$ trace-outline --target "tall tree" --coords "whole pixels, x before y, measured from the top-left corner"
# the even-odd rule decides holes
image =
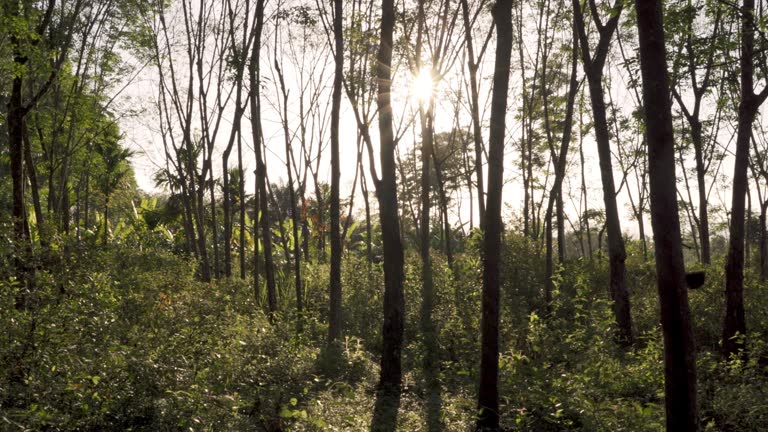
[[[331,244],[330,282],[329,292],[330,298],[328,340],[333,341],[339,339],[342,333],[342,304],[341,267],[342,249],[340,227],[340,176],[339,127],[341,103],[344,55],[343,26],[343,11],[342,0],[333,0],[333,24],[335,68],[332,95],[331,126],[331,169],[330,226]]]
[[[754,91],[754,72],[756,60],[764,73],[768,73],[765,54],[756,52],[755,47],[755,0],[743,0],[740,12],[741,21],[740,36],[741,41],[740,60],[740,96],[733,181],[729,236],[729,245],[725,271],[726,309],[722,332],[723,346],[723,353],[727,358],[736,354],[745,347],[746,328],[743,293],[744,285],[745,204],[745,198],[748,187],[747,173],[749,162],[749,149],[753,122],[761,105],[768,97],[768,84],[759,94]]]
[[[249,65],[249,71],[251,126],[256,163],[256,196],[258,197],[257,214],[261,229],[261,241],[264,258],[264,272],[266,280],[268,310],[273,320],[277,310],[277,294],[275,282],[275,274],[272,253],[272,239],[268,200],[266,164],[264,163],[261,116],[261,78],[259,61],[262,47],[262,36],[264,24],[264,8],[265,0],[256,0],[254,42],[251,48],[251,53]],[[259,242],[254,241],[256,248]]]
[[[226,277],[231,277],[232,273],[231,241],[232,237],[232,190],[230,186],[230,175],[228,167],[228,160],[236,142],[238,147],[239,174],[238,191],[244,178],[242,171],[241,130],[241,121],[249,99],[243,97],[244,78],[246,66],[246,58],[253,40],[249,25],[250,11],[250,1],[246,0],[242,10],[237,10],[238,6],[227,0],[226,5],[228,19],[226,23],[229,51],[219,54],[229,56],[230,65],[234,73],[234,80],[235,104],[231,130],[227,145],[222,155],[223,198],[224,240],[224,273]],[[238,22],[235,14],[244,16],[244,22]],[[242,34],[237,35],[238,25],[242,25]],[[241,210],[243,207],[243,197],[241,193]],[[211,213],[216,213],[214,208]]]
[[[559,232],[564,230],[562,202],[562,185],[565,175],[567,159],[572,133],[572,127],[576,97],[578,92],[579,84],[577,73],[578,53],[578,38],[576,27],[572,25],[571,67],[566,105],[566,109],[559,153],[555,155],[552,145],[552,159],[555,166],[555,180],[550,192],[545,218],[546,230],[545,229],[546,257],[545,267],[546,275],[546,283],[545,296],[547,304],[552,301],[551,295],[554,290],[553,269],[553,250],[552,217],[555,203],[559,201],[557,223]],[[562,239],[563,235],[558,235],[558,247],[561,264],[564,260],[565,247]],[[549,104],[545,97],[544,104],[546,108]],[[548,114],[545,114],[547,124],[549,123]],[[544,89],[542,93],[546,94],[548,90]]]
[[[473,129],[473,137],[475,156],[476,184],[477,189],[479,217],[482,222],[485,215],[485,200],[483,166],[483,147],[481,123],[480,119],[479,88],[477,76],[478,69],[488,43],[490,36],[486,41],[478,55],[475,54],[472,30],[473,21],[470,17],[468,0],[460,0],[465,34],[465,41],[468,59],[467,60],[467,67],[469,72],[470,84],[470,105]],[[478,7],[478,11],[485,5],[485,1],[481,1]]]
[[[687,104],[683,94],[673,84],[671,91],[690,128],[690,137],[695,157],[695,166],[698,194],[698,216],[695,220],[698,227],[698,233],[701,245],[701,262],[708,265],[711,261],[709,217],[706,177],[711,160],[711,151],[707,151],[705,132],[701,109],[704,98],[710,91],[715,81],[713,77],[716,55],[718,51],[718,40],[722,31],[722,9],[716,5],[714,21],[711,25],[712,30],[707,35],[694,31],[694,22],[700,9],[704,9],[699,2],[693,3],[687,0],[680,13],[683,25],[680,50],[680,54],[676,58],[685,69],[682,77],[672,77],[678,80],[686,79],[689,83],[693,100]]]
[[[478,399],[479,416],[477,422],[477,429],[484,431],[499,431],[499,324],[500,320],[499,307],[501,244],[501,237],[503,226],[501,218],[502,200],[504,147],[507,104],[512,46],[512,0],[498,0],[493,7],[492,12],[496,27],[497,45],[496,49],[490,119],[488,181],[488,197],[486,205],[486,218],[482,223],[484,228],[483,247],[483,273],[480,380]]]
[[[666,431],[699,431],[699,422],[697,400],[695,350],[686,288],[676,188],[670,186],[676,184],[674,137],[666,60],[665,40],[662,19],[662,5],[660,0],[636,0],[637,22],[639,33],[641,70],[643,82],[643,99],[648,147],[651,214],[655,242],[657,280],[661,309],[661,319],[664,342]]]
[[[610,136],[606,113],[603,84],[603,70],[609,52],[610,42],[616,29],[623,7],[623,0],[617,0],[610,9],[610,18],[603,24],[596,0],[588,0],[590,14],[599,36],[598,44],[592,54],[580,0],[573,0],[574,17],[579,36],[583,66],[587,79],[593,114],[594,129],[597,146],[605,207],[605,215],[608,243],[610,290],[614,305],[614,312],[617,319],[619,344],[630,345],[633,340],[629,293],[626,280],[626,252],[620,224],[611,157]]]
[[[62,67],[68,56],[77,19],[82,7],[82,1],[78,0],[72,4],[57,9],[56,0],[50,0],[42,3],[42,8],[38,10],[38,4],[31,2],[3,1],[1,12],[5,15],[9,45],[14,70],[8,102],[6,116],[12,185],[12,216],[14,238],[20,247],[31,248],[24,193],[24,135],[26,118],[55,82]],[[42,54],[42,58],[50,58],[51,62],[47,76],[41,83],[36,83],[31,79],[30,58],[35,56],[35,49],[51,49],[46,53]],[[22,280],[26,277],[26,265],[17,254],[15,260],[18,274]],[[50,28],[54,25],[61,28]]]
[[[393,37],[395,22],[394,0],[382,0],[380,41],[376,58],[375,75],[377,86],[377,99],[380,147],[381,178],[377,179],[374,172],[372,173],[379,203],[379,211],[383,251],[385,288],[384,295],[384,320],[382,333],[383,343],[377,401],[371,424],[371,430],[394,431],[400,400],[402,376],[401,354],[403,342],[405,308],[403,291],[404,277],[404,257],[399,223],[395,155],[395,142],[391,101],[392,77]]]

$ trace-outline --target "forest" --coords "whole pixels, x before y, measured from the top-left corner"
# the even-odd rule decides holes
[[[768,0],[0,0],[0,431],[750,431],[768,427]]]

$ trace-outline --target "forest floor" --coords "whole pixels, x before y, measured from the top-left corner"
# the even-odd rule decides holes
[[[307,308],[301,315],[294,312],[290,271],[278,272],[281,311],[272,325],[255,298],[252,282],[236,278],[208,284],[195,280],[195,263],[159,248],[123,244],[103,248],[86,244],[70,244],[52,254],[48,270],[37,270],[35,292],[23,294],[13,282],[0,282],[0,430],[269,431],[359,431],[369,429],[376,393],[381,322],[382,269],[351,253],[344,259],[343,272],[345,341],[330,347],[326,345],[328,264],[307,264],[303,267]],[[545,317],[541,303],[542,265],[534,245],[515,237],[506,239],[502,318],[502,350],[500,368],[503,425],[507,431],[664,431],[662,348],[652,262],[631,259],[628,266],[637,343],[627,350],[615,345],[613,317],[607,291],[607,264],[599,259],[574,261],[561,270],[552,313]],[[435,257],[438,298],[433,315],[438,328],[439,358],[438,388],[426,386],[423,368],[425,348],[419,333],[420,285],[418,259],[406,260],[406,346],[403,353],[405,375],[398,419],[398,430],[471,430],[474,422],[479,360],[479,261],[471,250],[459,255],[451,271],[440,255]],[[748,354],[744,360],[722,361],[718,353],[723,300],[721,292],[722,266],[718,263],[709,268],[707,285],[689,294],[697,341],[700,406],[705,431],[761,431],[768,422],[768,375],[764,361],[768,353],[768,289],[749,273],[747,279]],[[14,307],[20,295],[25,296],[27,308]]]

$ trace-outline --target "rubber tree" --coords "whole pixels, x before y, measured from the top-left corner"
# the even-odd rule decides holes
[[[651,216],[654,238],[658,290],[661,308],[661,318],[664,346],[666,431],[699,431],[697,398],[695,350],[687,293],[676,189],[675,162],[675,148],[667,67],[664,31],[662,20],[662,5],[660,0],[636,0],[637,24],[639,32],[641,73],[643,82],[643,100],[648,148]]]
[[[501,220],[505,131],[512,45],[512,0],[499,0],[493,5],[492,14],[495,22],[497,42],[495,57],[490,122],[488,169],[488,184],[485,220],[481,221],[484,231],[482,248],[483,254],[481,343],[480,383],[478,397],[478,410],[477,429],[484,431],[499,431],[499,311],[501,237],[503,225]]]
[[[765,63],[765,57],[756,53],[754,45],[755,29],[755,0],[743,0],[740,11],[741,22],[740,37],[740,96],[732,193],[731,215],[729,231],[729,244],[725,270],[726,309],[722,335],[724,356],[728,358],[739,353],[745,346],[746,327],[743,295],[744,287],[745,199],[748,186],[749,147],[752,134],[752,126],[760,106],[768,97],[768,85],[759,93],[755,92],[754,73],[756,58],[762,59],[758,63],[765,73],[768,67]]]
[[[579,0],[573,0],[574,20],[579,36],[584,71],[587,79],[593,115],[594,132],[597,146],[604,201],[609,261],[610,287],[618,329],[617,339],[621,345],[631,345],[633,341],[632,325],[629,294],[626,279],[626,252],[620,224],[611,157],[610,136],[606,113],[603,84],[603,71],[609,51],[611,40],[616,30],[623,7],[623,0],[617,0],[611,8],[610,18],[603,24],[595,0],[588,0],[590,14],[599,36],[598,43],[593,54],[591,51],[583,12]]]

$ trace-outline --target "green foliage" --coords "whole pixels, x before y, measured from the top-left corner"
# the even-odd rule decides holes
[[[195,280],[196,262],[173,254],[174,245],[163,236],[164,224],[147,222],[158,209],[156,200],[144,200],[136,206],[135,216],[118,224],[112,245],[101,247],[98,236],[56,239],[47,255],[38,258],[48,264],[36,272],[34,292],[28,293],[30,308],[16,308],[20,287],[12,278],[12,262],[0,262],[0,338],[0,410],[4,423],[31,430],[239,430],[356,431],[368,428],[378,379],[383,291],[383,268],[352,251],[344,257],[342,271],[345,339],[326,346],[328,303],[328,263],[304,263],[306,310],[297,317],[290,276],[280,279],[278,320],[272,325],[262,311],[266,298],[255,299],[249,280],[233,279],[207,284]],[[507,233],[504,244],[500,373],[503,427],[512,431],[660,431],[664,429],[662,346],[653,263],[634,255],[627,262],[638,343],[626,351],[614,344],[615,324],[607,289],[606,260],[575,259],[559,269],[549,315],[543,303],[543,262],[537,242]],[[768,419],[765,401],[768,316],[768,297],[753,273],[747,273],[748,357],[726,364],[718,355],[722,299],[722,262],[707,268],[706,286],[689,294],[698,348],[700,403],[705,430],[757,431]],[[481,272],[477,240],[468,241],[451,268],[439,253],[432,254],[436,295],[433,316],[437,331],[441,422],[446,430],[467,430],[473,424],[478,376]],[[404,391],[398,420],[400,430],[419,430],[425,423],[429,393],[422,368],[427,349],[419,329],[421,278],[420,260],[413,250],[406,255],[406,331]]]

